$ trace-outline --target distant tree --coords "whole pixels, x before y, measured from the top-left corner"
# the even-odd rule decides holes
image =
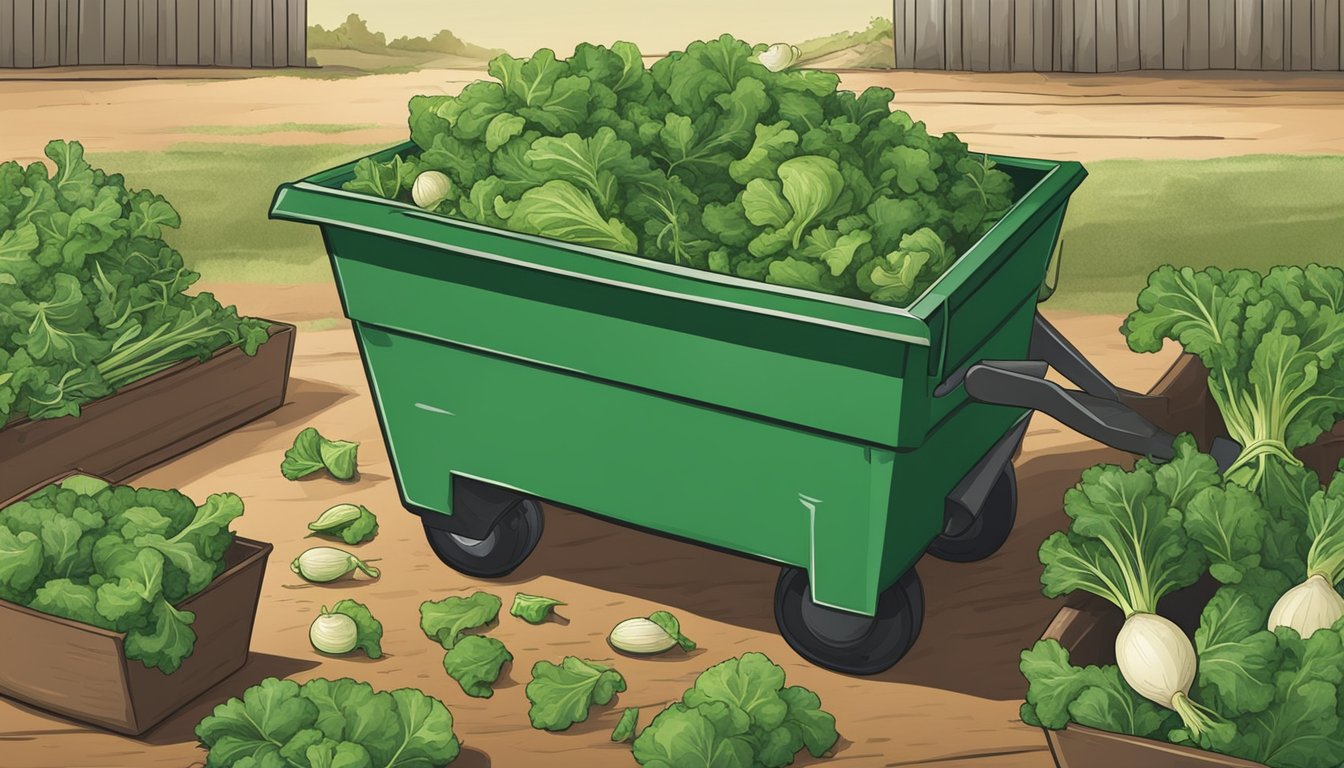
[[[463,41],[449,30],[445,29],[438,32],[431,40],[424,37],[403,37],[393,40],[387,47],[408,51],[429,52],[473,58],[490,58],[505,51],[495,49],[488,49]]]
[[[357,14],[352,14],[339,26],[327,31],[320,25],[311,26],[308,31],[308,48],[345,49],[371,53],[384,52],[388,47],[384,33],[371,31],[365,21]]]

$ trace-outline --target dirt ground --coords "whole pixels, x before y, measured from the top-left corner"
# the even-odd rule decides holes
[[[925,120],[933,131],[954,130],[977,151],[1082,160],[1124,157],[1204,158],[1260,153],[1344,153],[1344,80],[1330,73],[1261,73],[1253,79],[1237,73],[1089,75],[849,72],[841,73],[848,89],[882,85],[897,91],[896,103]],[[50,137],[80,137],[91,152],[161,148],[185,141],[310,143],[315,136],[299,131],[268,133],[263,136],[200,135],[191,126],[318,124],[374,125],[340,134],[338,140],[353,143],[391,143],[405,139],[405,104],[411,94],[454,93],[485,74],[478,70],[428,69],[411,73],[332,80],[279,76],[201,80],[199,70],[165,78],[164,70],[100,70],[89,73],[25,73],[13,70],[0,76],[0,158],[32,160]]]
[[[516,573],[494,583],[469,579],[440,564],[424,541],[417,518],[401,510],[353,339],[345,327],[299,335],[287,405],[265,418],[134,480],[137,484],[180,488],[195,498],[225,490],[242,494],[248,510],[236,525],[239,534],[273,543],[248,666],[140,740],[106,734],[12,703],[0,702],[0,765],[30,768],[181,768],[201,759],[191,729],[212,707],[265,677],[358,677],[380,688],[415,686],[446,701],[465,749],[461,766],[633,766],[628,746],[612,745],[607,737],[622,707],[644,707],[643,722],[681,694],[704,668],[748,650],[763,651],[786,669],[789,682],[813,688],[837,718],[842,738],[828,761],[801,760],[798,765],[1042,768],[1052,764],[1042,734],[1016,719],[1021,685],[1016,654],[1036,638],[1058,606],[1040,596],[1035,551],[1047,533],[1062,527],[1061,495],[1087,465],[1123,458],[1041,417],[1033,421],[1017,469],[1021,491],[1017,529],[1003,551],[981,564],[955,565],[927,558],[919,564],[929,609],[919,644],[893,671],[867,679],[825,672],[799,659],[776,633],[771,609],[776,567],[612,525],[574,512],[549,507],[540,548]],[[563,599],[560,621],[533,627],[504,614],[492,634],[516,655],[491,700],[469,699],[440,667],[442,651],[417,628],[420,601],[488,589],[508,602],[516,590]],[[524,692],[532,663],[569,654],[611,662],[627,677],[630,690],[567,733],[551,734],[530,729]],[[287,565],[309,545],[305,524],[333,503],[364,503],[381,517],[378,538],[357,550],[361,557],[381,559],[382,579],[317,586],[303,584]],[[320,606],[349,596],[367,603],[385,626],[384,659],[320,659],[309,647],[306,629]],[[1145,390],[1166,369],[1174,354],[1136,355],[1125,350],[1116,317],[1053,316],[1062,329],[1122,386]],[[285,481],[277,468],[296,431],[310,424],[336,437],[361,441],[359,482]],[[650,660],[614,657],[604,638],[615,622],[662,608],[675,612],[700,649]],[[213,285],[214,290],[249,313],[301,322],[338,313],[331,287],[266,288]]]
[[[706,666],[749,650],[762,650],[787,669],[789,682],[814,689],[839,722],[841,741],[825,765],[1039,768],[1053,764],[1041,733],[1019,723],[1017,653],[1035,639],[1057,607],[1039,595],[1036,549],[1047,534],[1062,527],[1061,495],[1086,465],[1124,458],[1040,416],[1034,420],[1017,467],[1021,495],[1017,530],[1003,551],[981,564],[919,563],[929,609],[919,644],[894,670],[873,678],[852,678],[821,671],[796,657],[775,632],[771,603],[777,568],[626,529],[565,510],[547,509],[546,532],[534,556],[508,579],[491,583],[474,582],[440,565],[425,543],[417,520],[401,509],[350,331],[326,320],[342,314],[331,284],[296,286],[208,285],[246,313],[309,325],[299,336],[288,403],[276,413],[136,479],[139,484],[180,488],[197,499],[224,489],[242,494],[249,510],[236,527],[240,534],[274,543],[248,666],[140,740],[114,736],[14,704],[0,701],[0,766],[7,768],[183,768],[201,760],[191,729],[213,706],[266,676],[362,678],[381,688],[417,686],[447,702],[466,747],[460,766],[632,766],[629,748],[608,743],[618,708],[603,708],[567,734],[548,734],[529,728],[523,691],[533,662],[572,654],[615,663],[631,684],[614,707],[646,706],[643,722],[683,691]],[[1308,74],[1252,79],[1222,76],[1154,77],[844,73],[847,86],[887,85],[934,130],[954,129],[981,151],[1062,158],[1203,157],[1272,152],[1344,153],[1344,81]],[[405,101],[414,93],[454,92],[483,73],[442,69],[340,80],[281,77],[210,80],[168,77],[154,71],[99,73],[99,80],[0,78],[0,158],[31,160],[50,137],[79,135],[90,151],[151,150],[189,141],[393,143],[404,137]],[[505,615],[491,634],[503,640],[516,657],[492,700],[468,699],[440,667],[441,651],[418,630],[418,603],[480,588],[510,600],[516,590],[565,599],[561,621],[533,628]],[[381,534],[359,554],[382,558],[383,578],[324,587],[301,584],[287,566],[307,546],[305,523],[340,500],[364,504],[380,515]],[[377,661],[320,659],[309,648],[306,629],[320,606],[347,596],[366,602],[384,623],[386,657]],[[1118,317],[1052,316],[1072,339],[1121,385],[1142,391],[1158,379],[1175,354],[1131,355],[1117,331]],[[360,482],[287,482],[277,472],[282,453],[302,426],[362,442]],[[656,660],[614,659],[603,638],[615,622],[661,608],[676,612],[701,649]],[[280,125],[285,123],[371,126],[332,135],[283,130],[255,135],[204,135],[192,127]]]

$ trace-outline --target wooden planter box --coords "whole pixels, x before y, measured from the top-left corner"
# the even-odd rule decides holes
[[[53,616],[0,599],[0,694],[25,704],[126,735],[138,737],[246,665],[266,564],[272,545],[237,537],[225,556],[226,569],[206,589],[176,606],[197,616],[191,628],[198,637],[191,654],[171,676],[124,657],[124,634]]]
[[[158,464],[185,453],[280,407],[285,399],[296,329],[289,324],[271,323],[269,340],[250,358],[235,345],[221,349],[206,361],[189,360],[126,386],[111,395],[83,406],[80,416],[37,421],[20,418],[0,429],[0,499],[12,498],[37,482],[78,468],[117,484]]]
[[[1071,724],[1061,730],[1044,732],[1058,768],[1174,768],[1263,768],[1261,764],[1202,750]],[[1070,662],[1076,666],[1115,664],[1114,641],[1124,621],[1119,609],[1102,599],[1086,593],[1074,593],[1044,632],[1042,639],[1055,639],[1070,652]],[[1159,612],[1176,623],[1192,637],[1203,608],[1216,590],[1216,585],[1210,580],[1170,595],[1159,604]]]
[[[1046,731],[1046,737],[1058,768],[1209,768],[1214,765],[1229,768],[1263,768],[1261,764],[1201,750],[1071,724],[1060,731]],[[1194,355],[1183,355],[1146,396],[1127,398],[1128,403],[1156,424],[1173,433],[1191,432],[1205,450],[1215,436],[1226,436],[1226,429],[1207,389],[1207,370]],[[1124,621],[1119,609],[1102,599],[1086,593],[1076,593],[1068,598],[1041,638],[1056,640],[1070,652],[1071,663],[1078,666],[1114,664],[1114,641]],[[1216,584],[1207,580],[1164,598],[1158,612],[1177,623],[1192,639],[1203,609],[1216,590]],[[1344,457],[1344,422],[1312,444],[1295,453],[1326,482]]]

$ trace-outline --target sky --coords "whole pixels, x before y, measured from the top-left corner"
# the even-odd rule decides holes
[[[445,27],[467,42],[523,54],[548,46],[565,55],[579,42],[608,43],[620,40],[635,42],[645,52],[662,52],[682,48],[692,40],[714,38],[726,32],[756,42],[794,42],[839,31],[862,29],[874,16],[891,17],[891,0],[777,0],[770,2],[756,0],[502,0],[309,0],[309,22],[331,28],[351,13],[359,13],[375,31],[385,32],[390,38],[406,35],[428,36]]]

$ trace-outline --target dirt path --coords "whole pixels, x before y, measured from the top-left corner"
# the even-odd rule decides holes
[[[1092,75],[843,72],[846,88],[886,85],[897,92],[897,102],[938,131],[955,130],[976,149],[990,152],[1086,160],[1117,157],[1196,158],[1263,153],[1344,153],[1344,80],[1325,73],[1266,73],[1257,79],[1230,73]],[[452,93],[485,74],[478,70],[431,69],[411,73],[332,80],[278,76],[216,80],[158,79],[158,70],[116,72],[123,80],[20,79],[23,73],[0,76],[0,158],[35,159],[45,141],[55,137],[81,138],[91,151],[157,149],[185,141],[232,141],[288,144],[321,141],[390,144],[405,137],[405,103],[413,94]],[[287,123],[373,126],[347,132],[315,136],[303,131],[282,131],[257,135],[203,135],[192,126],[255,126]]]
[[[181,768],[201,759],[191,729],[214,705],[265,677],[358,677],[382,688],[416,686],[447,702],[467,750],[456,766],[631,766],[630,749],[607,741],[619,709],[603,708],[566,734],[547,734],[529,728],[524,690],[533,662],[572,654],[615,663],[631,684],[615,705],[647,707],[643,722],[681,693],[709,665],[749,650],[763,651],[786,668],[789,682],[813,688],[838,719],[842,739],[829,761],[800,761],[798,765],[1041,768],[1052,765],[1042,735],[1018,722],[1017,652],[1035,639],[1057,607],[1040,596],[1035,551],[1043,537],[1062,526],[1061,495],[1085,466],[1122,457],[1039,417],[1033,424],[1017,467],[1021,493],[1017,530],[1003,551],[979,565],[954,565],[927,558],[919,564],[929,608],[920,643],[894,670],[874,678],[852,678],[826,672],[799,660],[776,634],[771,611],[777,568],[608,524],[577,513],[549,508],[540,548],[522,568],[501,582],[478,582],[447,569],[430,553],[415,518],[401,511],[361,367],[348,329],[300,333],[287,405],[272,415],[135,480],[144,485],[179,488],[196,498],[226,489],[242,494],[248,509],[236,528],[242,535],[274,542],[248,666],[141,740],[113,736],[10,703],[0,702],[0,765],[36,768]],[[516,590],[548,595],[567,601],[559,622],[532,628],[506,615],[492,632],[516,657],[492,700],[468,699],[440,667],[441,651],[418,630],[418,603],[482,588],[509,600]],[[380,515],[381,533],[359,553],[384,559],[382,580],[323,587],[301,584],[287,566],[307,546],[305,523],[338,500],[365,504]],[[386,657],[377,661],[319,659],[309,648],[306,630],[318,607],[347,596],[367,603],[384,624]],[[328,480],[288,483],[277,472],[282,453],[298,430],[310,424],[334,436],[362,441],[360,481],[348,486]],[[1063,329],[1122,385],[1145,390],[1173,358],[1173,354],[1133,356],[1116,332],[1118,318],[1053,316]],[[701,649],[650,662],[613,657],[603,638],[616,621],[665,607],[677,613]],[[286,307],[292,320],[328,315],[335,295],[325,291],[215,286],[221,297],[263,316]]]

